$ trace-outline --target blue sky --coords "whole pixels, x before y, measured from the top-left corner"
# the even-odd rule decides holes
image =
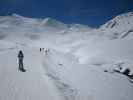
[[[8,15],[14,13],[20,14],[20,15],[29,17],[40,18],[51,17],[61,21],[65,23],[74,23],[85,24],[93,27],[97,27],[102,24],[103,24],[110,19],[114,18],[113,17],[122,13],[130,12],[133,11],[133,0],[0,0],[0,15]]]

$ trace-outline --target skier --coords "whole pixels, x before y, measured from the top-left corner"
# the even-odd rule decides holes
[[[19,64],[19,69],[20,71],[25,72],[26,70],[24,68],[23,64],[23,60],[24,56],[22,51],[20,50],[18,54]]]
[[[48,49],[45,49],[45,53],[47,56],[48,52]]]

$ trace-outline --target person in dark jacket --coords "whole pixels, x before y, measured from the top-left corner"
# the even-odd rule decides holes
[[[40,53],[42,50],[42,48],[40,48]]]
[[[20,50],[18,54],[19,66],[19,70],[23,72],[27,71],[24,69],[23,62],[24,55],[22,51]]]

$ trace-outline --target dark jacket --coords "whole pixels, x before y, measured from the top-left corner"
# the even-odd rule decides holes
[[[18,57],[19,59],[23,59],[24,56],[22,51],[19,51]]]

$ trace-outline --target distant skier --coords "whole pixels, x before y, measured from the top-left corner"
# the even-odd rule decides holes
[[[50,50],[49,49],[45,49],[45,54],[48,55],[48,53]]]
[[[23,64],[23,60],[24,56],[22,51],[20,50],[18,54],[19,64],[19,69],[20,71],[25,72],[26,70],[24,68]]]

